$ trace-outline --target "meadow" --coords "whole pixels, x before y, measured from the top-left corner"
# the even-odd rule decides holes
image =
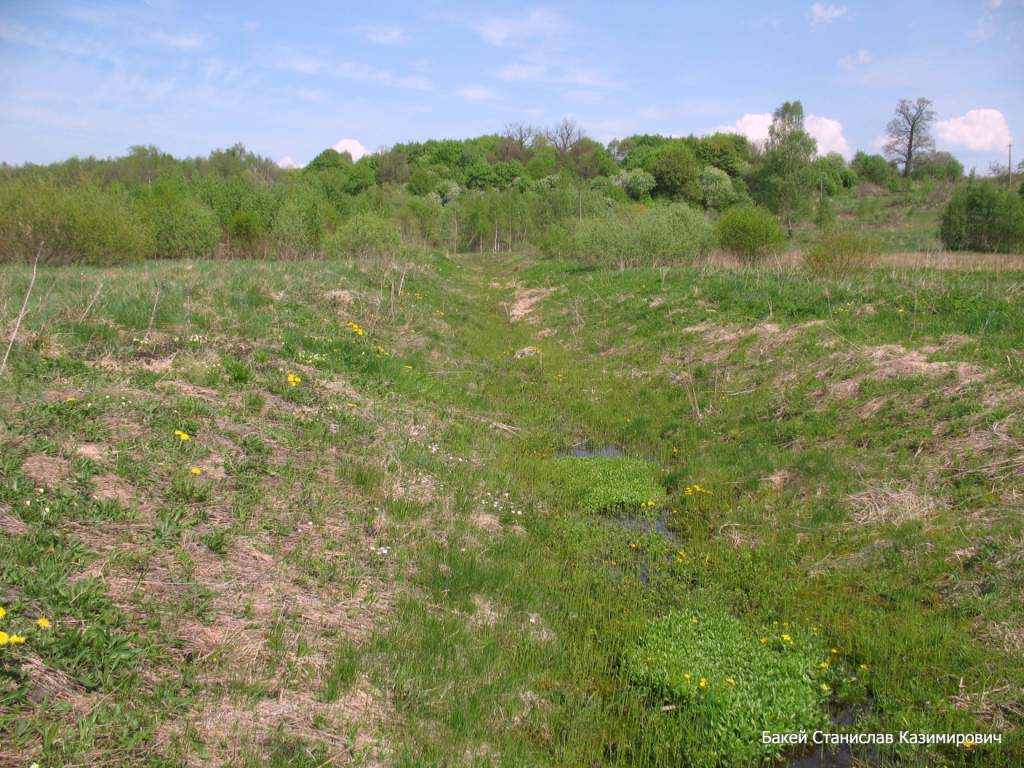
[[[152,261],[116,266],[40,266],[0,389],[0,617],[0,763],[18,766],[435,766],[619,766],[808,765],[809,749],[760,745],[761,728],[1001,734],[1002,743],[854,747],[863,765],[1018,766],[1024,759],[1023,503],[1024,271],[1017,255],[933,257],[907,265],[899,253],[921,249],[906,232],[879,265],[850,274],[816,275],[786,256],[746,266],[722,256],[627,269],[517,253],[417,254],[400,260]],[[5,348],[33,272],[23,264],[0,268],[0,313]]]

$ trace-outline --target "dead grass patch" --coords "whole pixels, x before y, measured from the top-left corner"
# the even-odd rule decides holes
[[[851,518],[857,525],[863,525],[880,523],[899,524],[929,517],[944,506],[940,501],[932,497],[920,494],[910,488],[887,485],[853,494],[847,498],[851,508]]]
[[[509,320],[515,322],[523,319],[530,315],[534,309],[536,304],[548,296],[554,293],[556,289],[544,288],[536,288],[534,289],[521,289],[516,291],[514,300],[508,310]]]

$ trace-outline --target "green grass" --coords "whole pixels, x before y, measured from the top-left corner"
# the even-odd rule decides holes
[[[702,610],[689,613],[673,612],[652,622],[642,636],[624,653],[623,672],[630,682],[649,691],[655,704],[664,704],[667,712],[679,711],[679,727],[688,731],[685,739],[701,748],[689,758],[692,764],[750,765],[763,758],[775,756],[779,748],[761,743],[761,732],[794,733],[828,727],[829,719],[825,705],[836,674],[829,648],[822,648],[814,632],[800,632],[785,622],[757,633],[721,610]]]
[[[46,615],[54,625],[20,646],[0,648],[0,740],[17,765],[302,764],[640,766],[755,764],[761,748],[749,738],[757,718],[854,712],[856,731],[999,731],[1003,745],[902,747],[870,755],[871,763],[1018,766],[1022,760],[1021,523],[1024,370],[1020,273],[875,269],[832,280],[796,270],[689,267],[616,271],[517,256],[432,256],[416,262],[399,294],[396,274],[331,262],[153,263],[110,269],[42,269],[0,393],[0,599],[18,627]],[[0,269],[6,328],[28,282],[25,269]],[[706,698],[685,695],[678,678],[700,666],[710,680],[737,678]],[[519,288],[558,288],[515,324],[505,309]],[[619,446],[627,458],[553,458],[579,443]],[[602,515],[639,517],[654,510],[670,531],[610,524]],[[27,458],[63,459],[61,477],[38,481]],[[785,633],[801,641],[791,657],[758,639]],[[793,698],[791,707],[764,701],[774,674]],[[660,653],[657,669],[636,666],[647,647]],[[325,295],[340,286],[353,295],[344,305]],[[707,635],[679,622],[697,615]],[[541,354],[516,359],[526,345]]]

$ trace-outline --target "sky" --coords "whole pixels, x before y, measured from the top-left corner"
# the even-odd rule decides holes
[[[74,156],[117,156],[136,144],[152,144],[176,155],[199,155],[238,143],[283,165],[302,165],[331,145],[358,155],[403,141],[468,137],[498,132],[510,121],[544,127],[570,116],[599,142],[643,132],[678,136],[730,130],[761,140],[775,108],[785,100],[801,99],[820,152],[878,151],[898,99],[926,97],[935,103],[937,145],[983,173],[994,160],[1006,164],[1007,146],[1017,136],[1014,165],[1024,156],[1024,0],[838,0],[834,2],[567,2],[531,4],[468,2],[190,2],[158,0],[137,3],[0,0],[0,161],[44,163]]]

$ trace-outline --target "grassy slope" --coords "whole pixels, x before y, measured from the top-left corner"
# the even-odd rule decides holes
[[[320,765],[325,761],[411,765],[677,765],[694,743],[683,720],[662,712],[619,679],[619,654],[651,618],[676,607],[714,603],[756,627],[785,623],[818,630],[856,682],[835,686],[835,706],[854,706],[864,729],[1004,729],[1010,742],[1000,750],[941,750],[939,762],[1019,765],[1024,618],[1020,607],[1022,386],[1020,274],[879,270],[845,283],[812,281],[794,272],[705,269],[590,271],[563,263],[474,257],[432,260],[409,273],[399,296],[388,280],[325,262],[156,264],[115,270],[44,270],[12,361],[0,437],[0,600],[12,621],[45,613],[55,626],[3,657],[2,749],[28,763]],[[617,445],[660,466],[676,542],[581,515],[537,467],[578,440]],[[509,322],[509,304],[524,287],[552,289],[518,322]],[[0,272],[8,320],[20,302],[26,273]],[[935,762],[936,752],[904,751],[910,762]],[[713,492],[694,498],[683,493],[694,482]]]

